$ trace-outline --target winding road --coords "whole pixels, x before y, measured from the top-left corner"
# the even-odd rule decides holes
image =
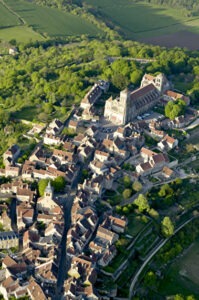
[[[173,237],[179,231],[185,226],[189,223],[194,219],[198,217],[198,216],[196,217],[192,217],[181,225],[175,230],[173,235],[170,237],[160,242],[160,244],[156,246],[156,247],[152,252],[147,258],[141,266],[133,278],[130,286],[129,293],[129,299],[132,299],[132,297],[134,294],[134,289],[137,282],[139,278],[139,276],[145,267],[148,263],[159,250],[169,241],[169,239]]]

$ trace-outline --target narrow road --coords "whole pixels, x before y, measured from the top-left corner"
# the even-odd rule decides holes
[[[133,278],[133,279],[130,286],[129,293],[129,299],[132,299],[132,297],[134,294],[134,288],[138,280],[139,276],[145,267],[148,263],[153,257],[167,242],[170,238],[171,238],[179,231],[185,226],[189,223],[195,218],[197,218],[198,217],[193,217],[187,221],[177,228],[174,232],[174,234],[170,237],[161,242],[160,243],[160,244],[156,246],[156,247],[152,252],[147,258],[141,266],[139,270],[137,272]]]
[[[65,195],[62,199],[63,203],[64,219],[65,224],[61,243],[61,251],[59,265],[58,271],[57,286],[57,291],[54,300],[58,300],[61,299],[62,292],[62,288],[67,275],[67,273],[70,267],[70,263],[69,259],[66,254],[66,253],[67,233],[71,225],[71,209],[73,201],[73,197],[69,195]]]

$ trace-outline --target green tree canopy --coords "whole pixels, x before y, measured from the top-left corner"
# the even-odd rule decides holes
[[[142,185],[139,181],[135,180],[137,181],[134,181],[132,186],[133,190],[137,192],[141,190],[142,189]]]
[[[150,207],[147,199],[143,194],[140,194],[136,200],[135,198],[134,204],[137,205],[140,212],[149,211]]]
[[[157,281],[156,282],[157,278],[157,277],[153,271],[149,271],[149,273],[148,271],[144,278],[144,285],[147,287],[151,288],[155,286]]]
[[[130,188],[132,183],[131,184],[131,180],[129,176],[127,175],[123,177],[123,181],[125,188]]]
[[[126,189],[123,191],[123,195],[124,199],[127,199],[131,197],[132,191],[131,189]]]
[[[64,190],[66,183],[65,179],[63,178],[65,177],[59,176],[54,180],[52,181],[52,185],[54,188],[55,192],[62,192]]]
[[[41,197],[45,194],[44,193],[49,181],[48,179],[41,179],[38,184],[38,188],[39,194]]]
[[[162,185],[159,192],[158,191],[158,195],[161,197],[164,197],[168,195],[172,196],[174,192],[173,189],[168,185],[170,184],[165,184],[163,185]]]
[[[180,100],[173,102],[175,101],[169,101],[165,107],[165,116],[172,120],[179,116],[184,114],[186,105],[184,101],[182,99],[178,99]]]
[[[161,223],[161,228],[163,236],[167,237],[166,238],[171,236],[172,234],[173,236],[174,230],[174,226],[171,220],[167,215],[166,218],[165,216]]]

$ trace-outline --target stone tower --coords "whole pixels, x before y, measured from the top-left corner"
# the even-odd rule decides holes
[[[54,194],[53,189],[51,185],[50,181],[49,179],[48,185],[45,190],[44,194],[44,198],[47,200],[53,200],[53,196]]]
[[[128,106],[129,98],[129,91],[127,88],[125,89],[124,90],[120,92],[120,97],[119,106],[120,104],[119,111],[122,115],[123,113],[123,119],[122,124],[126,124],[126,122],[128,118],[128,108],[129,104]]]
[[[161,73],[159,74],[155,77],[155,84],[156,88],[161,92],[159,93],[164,93],[164,91],[168,90],[170,87],[169,83],[164,74]]]

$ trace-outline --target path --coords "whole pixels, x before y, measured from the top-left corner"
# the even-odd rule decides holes
[[[4,1],[5,0],[0,0],[0,1],[4,7],[8,10],[14,15],[17,17],[20,22],[19,26],[20,25],[26,25],[26,23],[24,19],[17,13],[8,6]]]

